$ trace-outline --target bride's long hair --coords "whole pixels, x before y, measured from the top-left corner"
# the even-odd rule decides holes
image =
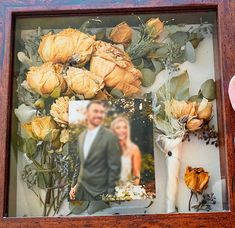
[[[118,123],[123,122],[126,124],[127,128],[127,136],[125,144],[127,149],[132,143],[131,138],[130,128],[130,124],[128,120],[128,119],[123,116],[119,116],[117,117],[111,122],[110,128],[116,135],[115,130],[115,128]]]

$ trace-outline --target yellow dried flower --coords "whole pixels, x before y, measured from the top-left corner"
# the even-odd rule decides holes
[[[186,126],[189,131],[194,131],[198,130],[202,127],[203,121],[203,120],[195,118],[190,118],[192,119],[189,119],[186,125]]]
[[[30,122],[22,125],[22,128],[25,130],[29,137],[39,140],[51,141],[55,140],[59,133],[59,130],[56,124],[50,116],[46,116],[42,117],[36,117]]]
[[[80,59],[79,61],[80,65],[85,65],[85,63],[89,61],[93,50],[93,45],[95,41],[95,36],[91,36],[81,32],[79,30],[68,28],[56,34],[52,34],[50,33],[42,37],[42,40],[39,47],[38,51],[40,56],[45,63],[50,61],[54,63],[64,63],[70,59],[74,55],[78,55]]]
[[[199,120],[200,119],[209,120],[211,118],[212,112],[212,104],[210,101],[209,103],[207,99],[203,99],[199,105],[197,112]]]
[[[68,129],[64,129],[61,131],[60,138],[60,142],[64,144],[68,142],[69,142],[69,130]]]
[[[174,99],[170,102],[165,104],[165,109],[168,114],[178,119],[184,116],[195,116],[196,114],[196,109],[197,105],[196,102],[190,102],[174,100]]]
[[[29,88],[43,96],[51,96],[55,97],[59,97],[61,92],[65,91],[66,87],[66,83],[62,75],[61,76],[62,69],[62,65],[58,64],[54,64],[50,62],[46,63],[45,63],[40,66],[30,67],[29,71],[27,74],[26,78]]]
[[[70,99],[68,96],[64,96],[57,99],[56,100],[51,106],[50,114],[51,114],[53,118],[60,126],[65,127],[68,125],[69,117],[68,119],[69,106],[69,102],[70,100],[74,100],[74,97]]]
[[[149,35],[153,38],[154,38],[154,39],[158,37],[158,35],[162,32],[164,27],[164,23],[159,20],[161,19],[157,18],[153,18],[149,19],[146,23],[146,25],[149,31]]]
[[[93,98],[97,93],[100,90],[104,87],[103,79],[97,74],[84,69],[70,67],[67,71],[66,79],[68,86],[72,92],[76,94],[77,95],[83,95],[85,99]]]
[[[203,168],[193,168],[189,166],[186,169],[185,175],[184,179],[185,183],[190,190],[196,193],[197,193],[201,194],[208,186],[210,176],[208,174]]]
[[[140,92],[141,81],[142,75],[140,71],[134,67],[132,63],[130,58],[127,53],[112,45],[112,44],[101,41],[96,41],[95,46],[95,50],[93,55],[91,59],[90,70],[96,74],[101,76],[104,80],[105,85],[108,87],[117,89],[123,92],[124,96],[129,96]]]
[[[109,36],[109,37],[114,43],[127,44],[131,41],[133,32],[131,27],[125,22],[122,22],[113,28]]]

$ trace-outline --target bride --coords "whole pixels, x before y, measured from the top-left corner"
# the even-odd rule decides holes
[[[121,116],[119,116],[113,120],[110,127],[113,132],[118,136],[120,145],[121,147],[122,154],[121,159],[121,167],[120,180],[124,182],[128,181],[129,180],[133,180],[135,185],[139,185],[140,181],[141,159],[141,153],[137,145],[131,141],[130,129],[130,125],[128,120],[125,118]]]

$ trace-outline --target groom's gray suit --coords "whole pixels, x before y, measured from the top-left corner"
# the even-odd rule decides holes
[[[76,200],[85,200],[89,201],[101,199],[99,195],[106,194],[113,194],[116,183],[119,179],[120,172],[121,166],[120,158],[121,154],[118,138],[109,130],[102,126],[101,126],[91,146],[88,154],[86,159],[84,159],[84,152],[83,150],[85,137],[87,130],[84,131],[79,135],[78,146],[80,161],[80,169],[79,174],[77,179],[77,183]]]

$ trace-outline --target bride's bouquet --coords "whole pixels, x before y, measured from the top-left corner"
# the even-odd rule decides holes
[[[107,194],[102,196],[102,200],[107,201],[127,201],[145,199],[151,199],[155,198],[155,194],[154,193],[146,192],[146,191],[143,185],[136,185],[131,181],[120,181],[118,185],[115,187],[115,191],[114,194]]]

